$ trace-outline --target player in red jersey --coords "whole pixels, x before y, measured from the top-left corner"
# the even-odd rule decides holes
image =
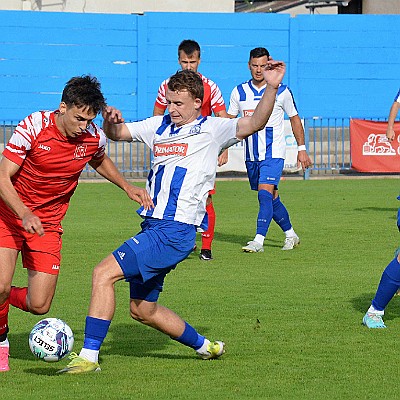
[[[211,116],[213,112],[216,117],[229,117],[226,111],[226,107],[219,87],[211,80],[202,75],[198,71],[198,67],[200,63],[200,46],[195,40],[183,40],[178,47],[178,62],[183,70],[191,70],[198,73],[203,82],[204,92],[204,96],[201,111],[202,116]],[[200,259],[206,261],[212,259],[211,245],[214,237],[215,221],[216,218],[211,195],[215,194],[215,187],[210,192],[207,200],[206,209],[208,217],[208,230],[202,233],[202,247],[200,253]],[[167,101],[165,96],[167,88],[168,79],[162,82],[158,90],[158,94],[154,106],[153,115],[163,115],[167,107]],[[228,150],[226,150],[218,157],[218,166],[226,164],[228,160]]]
[[[61,236],[63,232],[61,222],[67,211],[70,199],[78,183],[79,176],[87,163],[105,178],[125,191],[129,198],[148,208],[152,206],[152,201],[145,189],[130,185],[119,172],[109,157],[105,153],[106,138],[102,130],[92,121],[106,105],[98,80],[90,75],[70,79],[63,90],[61,102],[57,111],[42,111],[33,113],[19,123],[3,152],[3,157],[0,163],[0,372],[9,370],[8,314],[9,304],[28,312],[40,315],[47,313],[51,305],[55,290],[60,266]],[[19,288],[11,286],[19,252],[21,252],[23,265],[28,271],[28,287]]]

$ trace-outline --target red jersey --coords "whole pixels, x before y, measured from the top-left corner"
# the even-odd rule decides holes
[[[44,222],[55,224],[59,224],[67,211],[70,199],[78,183],[79,177],[87,162],[94,160],[100,160],[104,157],[106,141],[106,137],[101,129],[93,123],[77,138],[68,138],[62,135],[55,124],[55,112],[47,111],[40,111],[32,114],[19,123],[3,152],[3,156],[21,167],[11,179],[14,187],[24,204],[28,207]],[[0,210],[10,210],[0,198]]]
[[[226,109],[223,97],[221,92],[218,86],[212,81],[199,73],[199,76],[202,78],[204,90],[204,95],[202,105],[201,114],[204,116],[211,116],[212,112],[216,113]],[[158,90],[158,94],[156,99],[155,106],[161,110],[165,111],[167,107],[167,102],[165,97],[168,83],[169,79],[162,82]]]

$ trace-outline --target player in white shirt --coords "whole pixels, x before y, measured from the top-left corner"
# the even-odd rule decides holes
[[[277,93],[273,111],[265,127],[245,140],[245,161],[251,189],[258,191],[259,209],[257,221],[257,228],[255,238],[242,247],[243,251],[252,253],[265,251],[263,245],[271,220],[274,219],[284,232],[286,237],[282,250],[290,250],[299,244],[300,240],[293,228],[286,208],[281,201],[278,192],[278,186],[283,170],[286,148],[284,129],[284,113],[288,115],[298,147],[298,163],[304,169],[308,168],[312,163],[307,153],[304,138],[304,130],[296,108],[292,93],[286,85],[280,84]],[[261,47],[251,50],[248,64],[252,79],[235,87],[231,94],[228,113],[232,119],[238,116],[251,116],[260,100],[267,86],[262,72],[270,57],[267,49]]]
[[[386,134],[387,138],[390,142],[394,140],[395,137],[394,124],[396,118],[399,110],[400,108],[400,89],[397,94],[391,107],[388,119],[388,125]]]
[[[178,47],[178,62],[182,70],[191,70],[198,73],[202,79],[204,88],[204,95],[202,103],[201,112],[202,116],[210,116],[214,113],[214,116],[227,118],[225,103],[221,92],[217,84],[197,71],[201,61],[201,51],[200,46],[195,40],[183,40]],[[208,261],[213,259],[211,248],[215,232],[216,215],[213,203],[212,197],[216,192],[215,187],[209,191],[206,206],[208,225],[207,230],[201,232],[202,241],[200,254],[199,256],[201,260]],[[154,106],[153,115],[163,115],[167,107],[166,93],[167,89],[168,79],[166,79],[160,85]],[[226,149],[218,158],[218,166],[226,164],[228,160],[228,152]]]
[[[93,272],[92,294],[88,317],[86,319],[84,345],[79,355],[71,354],[71,362],[60,372],[79,373],[99,370],[98,356],[101,345],[106,336],[115,311],[115,300],[114,283],[124,279],[130,283],[130,313],[133,318],[166,334],[175,340],[195,350],[201,359],[219,358],[224,352],[225,346],[222,341],[211,342],[171,310],[157,303],[166,275],[191,253],[195,240],[197,226],[202,224],[206,212],[205,208],[209,190],[213,187],[216,173],[216,160],[221,151],[263,127],[271,114],[278,86],[284,76],[285,63],[270,60],[263,73],[269,84],[252,117],[235,119],[228,119],[200,116],[204,89],[200,76],[192,70],[178,71],[168,82],[167,98],[169,115],[152,117],[142,122],[125,123],[119,110],[109,107],[103,114],[104,119],[103,130],[112,140],[139,141],[145,142],[154,152],[154,162],[146,185],[155,206],[151,213],[138,209],[143,218],[142,231],[128,240],[96,266]]]

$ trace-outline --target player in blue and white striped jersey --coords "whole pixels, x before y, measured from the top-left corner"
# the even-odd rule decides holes
[[[400,108],[400,89],[395,97],[395,98],[390,110],[388,120],[388,125],[386,135],[387,138],[391,143],[394,139],[396,134],[394,130],[394,123]]]
[[[396,293],[399,295],[400,287],[400,248],[399,246],[395,252],[393,260],[387,265],[382,274],[377,290],[369,308],[363,318],[362,322],[366,327],[374,329],[386,328],[383,318],[386,306],[388,305],[390,301]],[[397,227],[400,233],[400,206],[397,212]],[[400,200],[400,196],[398,196],[396,200]]]
[[[268,61],[263,73],[269,84],[252,117],[233,119],[201,116],[201,108],[204,91],[202,79],[196,72],[188,70],[179,71],[170,78],[166,95],[169,115],[152,117],[140,122],[124,123],[121,112],[109,106],[103,113],[104,120],[103,129],[107,136],[113,140],[142,141],[154,151],[154,161],[147,182],[147,188],[155,207],[151,210],[138,210],[144,218],[141,232],[129,239],[101,262],[93,271],[92,295],[88,315],[86,319],[84,346],[79,355],[73,354],[67,367],[58,372],[69,373],[79,373],[99,370],[98,357],[101,344],[106,336],[115,311],[115,282],[125,279],[130,283],[130,313],[133,318],[166,334],[175,340],[195,350],[201,359],[219,358],[224,352],[226,347],[222,341],[211,342],[171,310],[156,303],[162,290],[165,276],[190,254],[194,246],[197,226],[205,223],[206,205],[209,190],[213,188],[216,172],[217,158],[221,151],[263,127],[271,114],[278,87],[284,75],[285,67],[283,62]]]
[[[299,117],[292,93],[286,85],[280,84],[277,93],[273,111],[265,127],[245,140],[245,161],[251,189],[258,191],[259,211],[257,221],[257,228],[255,238],[242,247],[242,251],[252,253],[265,251],[263,245],[270,223],[274,219],[284,232],[286,237],[282,250],[290,250],[299,244],[300,240],[293,228],[286,208],[281,201],[278,192],[278,185],[282,175],[286,150],[286,145],[284,129],[284,113],[288,115],[298,147],[298,163],[304,169],[308,168],[312,163],[306,151],[303,126]],[[231,94],[228,113],[233,119],[237,116],[251,116],[260,100],[267,86],[262,72],[270,57],[268,50],[262,47],[251,50],[248,64],[252,79],[235,87]]]

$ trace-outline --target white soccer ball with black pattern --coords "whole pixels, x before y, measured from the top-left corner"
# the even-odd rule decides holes
[[[73,350],[74,339],[73,332],[66,322],[57,318],[45,318],[38,322],[33,328],[29,335],[29,347],[33,354],[38,358],[47,362],[55,362],[60,360]]]

